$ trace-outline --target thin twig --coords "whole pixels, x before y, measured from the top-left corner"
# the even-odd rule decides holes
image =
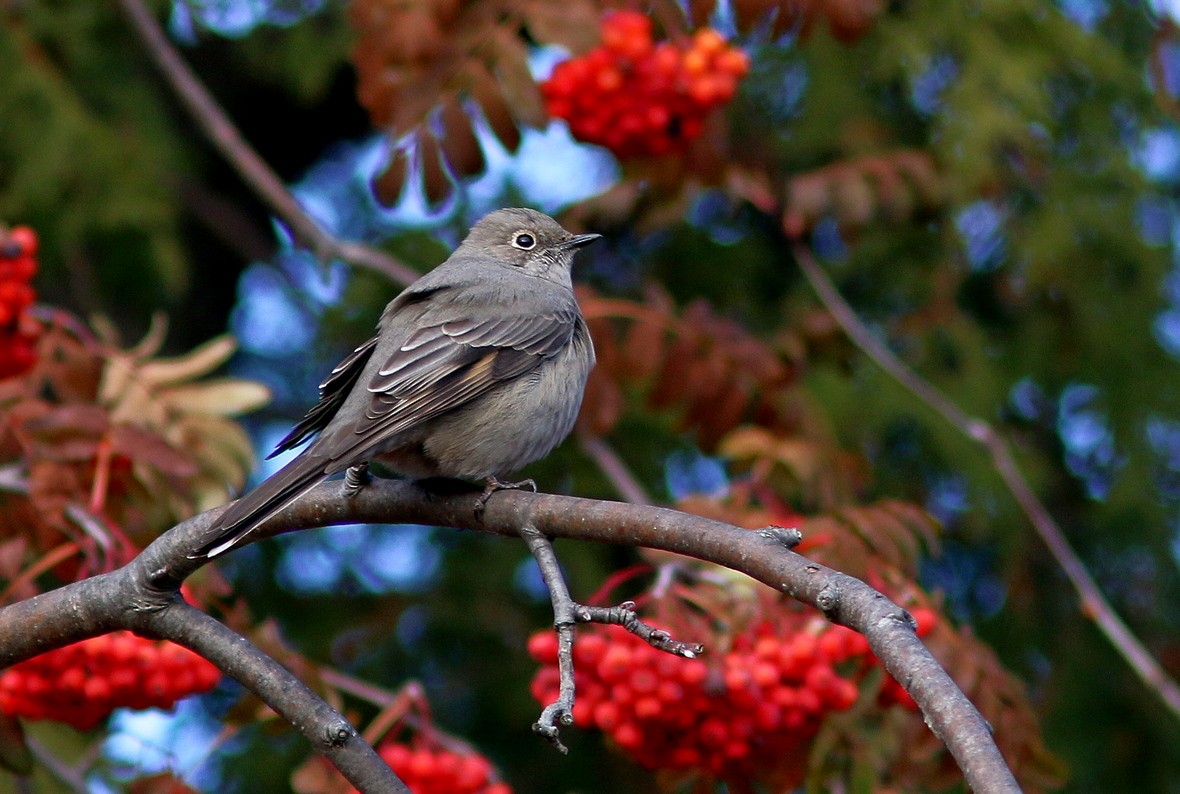
[[[583,451],[594,461],[600,470],[622,498],[630,504],[655,504],[644,487],[630,470],[614,448],[601,437],[578,434],[578,442]]]
[[[804,244],[794,242],[792,249],[800,268],[826,308],[857,346],[881,368],[960,431],[986,448],[999,475],[1077,592],[1084,616],[1090,618],[1145,684],[1175,716],[1180,719],[1180,688],[1115,612],[1056,522],[1023,475],[1007,442],[990,424],[963,411],[945,395],[901,361],[884,343],[873,334],[844,299]]]
[[[80,552],[80,547],[76,541],[66,541],[47,552],[11,580],[0,594],[0,604],[6,603],[42,574]]]
[[[696,658],[704,652],[705,648],[702,644],[684,642],[673,639],[669,633],[645,623],[637,615],[635,602],[627,601],[615,607],[577,605],[575,612],[578,621],[582,623],[596,623],[606,625],[618,625],[658,650],[689,659]]]
[[[686,658],[695,658],[705,651],[703,645],[675,640],[665,631],[646,624],[636,615],[634,602],[628,601],[616,607],[589,606],[577,603],[571,598],[552,544],[546,536],[527,521],[518,531],[534,556],[551,597],[554,613],[554,627],[558,637],[559,694],[557,700],[545,707],[533,728],[563,753],[568,751],[559,739],[558,723],[572,725],[575,694],[574,664],[573,659],[574,623],[595,623],[620,626],[659,650]]]
[[[248,641],[211,617],[180,600],[164,609],[141,609],[138,616],[152,635],[168,639],[193,650],[213,663],[259,697],[300,731],[359,791],[410,794],[409,790],[393,771],[359,735],[346,719],[279,663]]]
[[[417,692],[422,693],[421,685],[415,681],[408,682],[396,692],[383,688],[330,667],[324,667],[319,669],[317,674],[324,684],[385,709],[397,700],[401,693],[409,687],[417,687]],[[411,711],[402,715],[399,722],[418,732],[429,729],[433,740],[436,744],[458,755],[476,755],[480,752],[474,745],[440,728],[432,722],[428,723],[424,717]],[[364,730],[363,737],[371,743],[376,740],[369,737],[374,734],[382,736],[392,727],[386,724],[381,731],[373,730],[376,719]],[[425,703],[425,695],[421,694]]]
[[[82,772],[77,768],[66,763],[50,750],[33,737],[26,737],[25,741],[32,755],[40,765],[46,769],[56,779],[71,790],[80,794],[87,794],[91,789]]]
[[[243,180],[290,228],[295,238],[307,246],[323,261],[338,259],[379,272],[395,283],[406,285],[415,281],[418,275],[414,270],[385,253],[366,245],[336,239],[302,208],[280,178],[249,144],[172,45],[156,20],[140,0],[120,0],[124,13],[138,33],[145,47],[186,109],[221,155],[229,162]]]
[[[531,524],[526,522],[520,526],[519,532],[535,558],[551,598],[554,615],[554,628],[558,636],[559,695],[556,701],[545,706],[532,730],[545,738],[563,754],[569,751],[560,740],[558,723],[567,726],[573,724],[573,711],[575,696],[574,673],[572,654],[574,638],[573,629],[576,619],[575,604],[571,598],[554,551],[548,538]]]

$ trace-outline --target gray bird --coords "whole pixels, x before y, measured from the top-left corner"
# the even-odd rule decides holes
[[[476,223],[453,255],[389,302],[380,319],[376,335],[347,356],[320,385],[320,399],[271,454],[294,448],[318,432],[316,439],[287,465],[227,508],[195,555],[213,557],[239,544],[255,527],[327,477],[374,460],[412,478],[445,477],[487,481],[484,498],[498,488],[512,486],[499,478],[547,455],[572,431],[595,355],[589,333],[572,290],[571,266],[575,251],[601,237],[596,234],[573,235],[547,215],[529,209],[511,208],[493,212]]]

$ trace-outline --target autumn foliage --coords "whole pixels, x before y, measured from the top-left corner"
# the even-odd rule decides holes
[[[245,42],[211,46],[199,4],[177,4],[174,32],[188,13],[193,41],[180,50],[205,75],[242,74],[242,87],[211,83],[266,156],[293,138],[358,140],[367,121],[384,140],[380,164],[346,176],[358,209],[332,203],[341,245],[313,245],[355,263],[394,254],[412,271],[436,264],[477,209],[535,199],[511,175],[495,199],[466,188],[542,130],[618,177],[605,192],[560,209],[562,224],[606,238],[579,258],[577,295],[598,351],[573,440],[528,475],[544,490],[658,503],[746,528],[797,527],[803,556],[866,582],[914,614],[922,641],[983,715],[1024,791],[1052,791],[1069,778],[1054,750],[1071,751],[1084,788],[1116,770],[1164,779],[1158,748],[1173,743],[1107,662],[1090,670],[1074,654],[1095,655],[1094,601],[1079,609],[1030,529],[1028,499],[1040,494],[1146,645],[1175,674],[1173,550],[1178,458],[1172,381],[1180,290],[1172,271],[1175,174],[1141,152],[1174,149],[1176,23],[1114,4],[851,0],[691,0],[352,0],[295,24],[296,11]],[[319,323],[318,343],[267,358],[206,325],[188,329],[194,306],[229,312],[228,280],[214,278],[231,258],[290,286],[307,243],[284,216],[280,264],[268,270],[255,197],[204,184],[211,147],[174,119],[177,107],[109,7],[60,21],[40,4],[12,4],[0,29],[0,116],[32,132],[0,136],[0,231],[0,605],[122,567],[163,531],[234,496],[255,468],[255,431],[238,420],[271,398],[261,382],[218,374],[233,362],[274,377],[281,405],[262,421],[288,421],[310,403],[330,346],[346,349],[369,330],[392,286],[334,266],[271,332],[295,338],[290,318]],[[415,794],[598,789],[567,771],[603,768],[599,739],[629,785],[664,791],[943,790],[963,785],[954,761],[861,637],[740,576],[671,554],[641,551],[635,568],[613,577],[625,552],[560,548],[574,590],[629,590],[643,619],[707,650],[695,660],[665,655],[618,627],[577,626],[575,724],[583,755],[554,760],[542,740],[524,747],[530,719],[557,696],[556,641],[521,572],[521,550],[469,533],[437,533],[405,590],[374,584],[377,536],[322,552],[341,572],[333,591],[301,591],[298,540],[248,549],[252,567],[233,584],[212,564],[191,579],[199,604],[280,661],[357,725]],[[0,768],[25,741],[4,727],[52,721],[93,733],[116,708],[166,707],[217,685],[217,669],[182,647],[121,632],[57,649],[0,672]],[[917,379],[996,431],[958,426],[879,370],[801,275],[799,251],[810,253],[870,331]],[[268,706],[224,687],[225,734],[255,752],[285,729]],[[267,746],[277,779],[301,794],[349,794],[353,786],[321,759],[292,759]],[[393,718],[405,679],[418,676],[479,751],[430,722]],[[1005,492],[987,455],[1009,440],[1030,493]],[[445,231],[411,229],[390,209],[417,191]],[[258,95],[291,106],[279,131],[251,116]],[[1084,741],[1042,737],[1043,714],[1055,725],[1096,725]],[[138,781],[131,791],[189,790],[167,775]],[[377,257],[351,259],[362,243],[396,229]],[[145,294],[184,321],[146,320]],[[1071,393],[1085,433],[1067,434]],[[1093,469],[1113,482],[1107,495],[1091,489]],[[122,325],[149,329],[137,343],[122,339]],[[1097,714],[1117,712],[1128,724],[1098,726]],[[307,165],[294,158],[277,168],[287,179]],[[1126,56],[1151,41],[1149,66]]]

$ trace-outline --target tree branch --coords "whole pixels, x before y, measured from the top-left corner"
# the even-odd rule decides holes
[[[150,12],[140,0],[119,0],[124,13],[138,34],[144,46],[189,114],[193,117],[212,144],[263,202],[287,223],[295,239],[307,246],[323,261],[338,259],[375,271],[401,285],[411,284],[419,276],[414,270],[384,252],[360,243],[338,240],[321,227],[317,221],[303,209],[279,177],[248,143],[206,88],[182,59]]]
[[[516,491],[497,492],[488,501],[480,522],[474,521],[470,492],[448,495],[425,491],[412,482],[375,481],[351,498],[343,498],[343,482],[322,483],[259,527],[252,537],[256,539],[307,527],[346,523],[411,523],[468,528],[517,537],[520,527],[530,525],[548,536],[656,548],[711,562],[737,570],[822,611],[829,619],[865,634],[874,653],[921,707],[927,722],[954,755],[969,785],[977,792],[1014,792],[1020,790],[998,751],[985,721],[915,635],[909,614],[864,583],[801,557],[788,549],[796,538],[779,530],[752,531],[668,509]],[[124,568],[67,586],[0,609],[0,665],[8,665],[47,650],[108,631],[142,624],[136,613],[159,606],[204,561],[187,557],[205,540],[211,524],[223,507],[190,519],[167,532]],[[238,664],[255,664],[248,656]]]
[[[343,716],[334,710],[284,667],[229,628],[184,602],[177,593],[180,583],[203,563],[188,559],[186,550],[174,542],[155,542],[123,568],[46,592],[0,610],[0,666],[6,666],[46,651],[115,630],[128,629],[140,635],[171,640],[198,653],[255,694],[294,725],[361,792],[410,792]],[[198,517],[207,520],[220,513],[220,508]]]
[[[673,640],[668,632],[649,626],[636,615],[634,602],[628,601],[616,607],[591,606],[577,603],[571,597],[552,544],[546,536],[529,522],[520,527],[519,533],[537,562],[543,580],[550,594],[554,615],[554,628],[557,635],[557,655],[559,678],[558,700],[545,706],[533,729],[563,754],[569,751],[560,740],[559,725],[573,725],[573,709],[575,701],[575,671],[573,657],[575,623],[597,623],[607,625],[618,625],[659,650],[687,658],[694,658],[704,651],[703,645]]]
[[[410,790],[347,720],[284,667],[247,640],[210,616],[181,601],[150,615],[141,630],[194,650],[254,693],[299,730],[317,751],[329,759],[354,787],[363,792],[393,792],[397,794],[410,794]]]
[[[824,305],[859,349],[887,373],[966,436],[984,446],[1001,478],[1077,592],[1084,616],[1090,618],[1147,687],[1176,718],[1180,719],[1180,688],[1122,620],[1104,596],[1062,531],[1023,475],[1008,443],[989,423],[966,413],[945,395],[901,361],[888,347],[869,330],[842,296],[804,244],[796,242],[791,248],[800,268]]]

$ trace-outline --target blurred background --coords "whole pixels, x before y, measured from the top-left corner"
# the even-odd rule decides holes
[[[1180,717],[1140,681],[1082,611],[1075,593],[982,448],[887,374],[847,338],[800,272],[795,251],[810,250],[870,331],[921,377],[1010,440],[1024,474],[1114,608],[1172,677],[1180,671],[1180,273],[1176,269],[1180,165],[1180,5],[1112,0],[842,0],[615,3],[460,0],[185,0],[149,6],[166,36],[249,143],[329,236],[371,245],[418,273],[443,260],[479,216],[501,206],[532,206],[606,238],[579,256],[575,275],[601,358],[576,437],[527,472],[543,490],[606,499],[644,498],[739,522],[799,525],[821,558],[939,616],[944,664],[1007,715],[1028,790],[1180,792]],[[0,222],[37,232],[36,300],[102,328],[105,351],[136,344],[162,311],[169,320],[159,356],[180,356],[228,330],[239,343],[224,372],[269,388],[271,401],[239,419],[261,459],[315,400],[317,384],[341,357],[367,338],[400,277],[338,258],[321,259],[212,145],[154,64],[124,4],[59,1],[0,3]],[[942,790],[962,787],[943,771],[908,772],[900,718],[857,708],[839,729],[826,724],[789,775],[742,784],[645,769],[599,730],[567,728],[568,757],[535,738],[528,637],[551,623],[548,597],[524,545],[476,533],[418,527],[353,526],[299,533],[241,549],[192,582],[199,599],[338,696],[361,727],[380,710],[332,674],[392,691],[418,680],[436,725],[478,747],[516,792],[691,790]],[[120,710],[95,732],[30,722],[41,765],[56,756],[76,777],[38,773],[39,790],[125,791],[131,780],[167,770],[204,792],[309,790],[306,743],[227,681],[169,712]],[[608,601],[644,592],[671,562],[623,548],[558,544],[575,597],[588,598],[616,571],[646,565]],[[679,89],[650,75],[661,40],[682,54],[678,74],[728,77]],[[171,524],[160,516],[123,529],[139,545]],[[692,65],[692,50],[741,50],[742,58]],[[644,27],[609,29],[612,8],[646,17]],[[239,467],[255,483],[286,460]],[[741,633],[737,619],[709,627],[726,643]],[[224,479],[187,510],[228,498]],[[646,128],[628,116],[664,109]]]

